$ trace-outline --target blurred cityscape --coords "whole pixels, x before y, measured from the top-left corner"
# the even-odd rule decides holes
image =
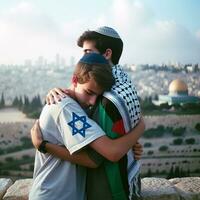
[[[157,107],[152,102],[159,99],[162,95],[170,95],[170,84],[175,80],[182,80],[181,84],[175,84],[171,90],[175,88],[176,96],[185,92],[187,97],[191,97],[200,98],[200,63],[190,64],[177,63],[172,63],[156,65],[145,64],[141,65],[128,64],[123,66],[131,78],[138,92],[140,98],[146,125],[146,130],[140,141],[143,144],[144,150],[143,156],[141,161],[142,165],[142,176],[172,177],[195,176],[199,176],[200,172],[199,168],[200,162],[200,101],[193,106],[191,103],[176,105],[161,105]],[[71,76],[76,62],[73,56],[68,66],[62,57],[57,54],[51,63],[41,56],[36,61],[26,60],[23,65],[0,65],[0,85],[1,103],[4,102],[0,110],[0,176],[16,177],[32,177],[35,150],[33,149],[29,134],[31,128],[34,122],[34,119],[27,118],[29,111],[41,108],[44,103],[44,98],[49,89],[56,87],[66,87],[69,85]]]
[[[27,95],[30,99],[39,94],[43,100],[48,90],[55,87],[66,87],[69,85],[71,76],[76,62],[73,56],[67,65],[64,58],[58,54],[56,54],[54,61],[48,61],[42,56],[38,57],[35,61],[29,60],[25,60],[23,65],[6,65],[0,64],[0,93],[4,93],[4,96],[7,104],[11,104],[12,100],[17,96]],[[141,65],[127,64],[123,65],[124,69],[128,72],[138,92],[138,95],[142,98],[153,96],[160,94],[164,94],[168,93],[168,89],[170,82],[176,79],[180,79],[184,81],[187,85],[189,94],[196,96],[200,96],[200,79],[198,78],[200,74],[200,63],[192,64],[183,64],[176,62],[173,63],[152,65],[146,64]]]

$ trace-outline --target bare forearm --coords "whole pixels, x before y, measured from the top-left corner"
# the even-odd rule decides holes
[[[65,147],[56,145],[55,144],[47,143],[46,145],[46,149],[48,153],[52,154],[52,155],[61,159],[64,160],[68,161],[75,164],[81,165],[86,167],[95,168],[98,166],[92,161],[84,150],[74,153],[71,156],[68,150]]]
[[[142,120],[138,126],[137,126],[127,134],[122,137],[113,140],[105,136],[102,137],[97,140],[96,140],[90,144],[92,148],[109,160],[113,162],[115,162],[122,158],[136,143],[143,133],[145,128],[143,120]]]

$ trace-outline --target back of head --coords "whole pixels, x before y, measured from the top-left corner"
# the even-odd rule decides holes
[[[97,53],[89,53],[87,54],[86,54],[81,58],[76,66],[74,73],[74,74],[77,78],[78,82],[81,84],[88,82],[91,78],[93,78],[97,84],[103,91],[107,91],[110,90],[115,81],[114,82],[114,78],[112,74],[112,69],[110,65],[106,59],[101,55]]]
[[[91,31],[89,30],[84,32],[79,38],[77,42],[78,46],[83,47],[84,40],[85,41],[93,41],[95,44],[96,49],[102,54],[104,54],[107,48],[112,50],[112,57],[111,59],[113,64],[118,64],[120,58],[122,53],[123,47],[123,42],[120,37],[118,33],[112,28],[105,26],[101,26],[103,27],[100,27],[95,30]]]

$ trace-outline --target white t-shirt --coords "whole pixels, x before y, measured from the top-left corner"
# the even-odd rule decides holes
[[[106,135],[103,131],[94,121],[87,117],[87,115],[82,109],[79,104],[70,97],[65,97],[60,103],[53,105],[45,105],[39,119],[40,125],[44,140],[47,140],[52,143],[60,145],[65,145],[71,154],[79,150],[101,136]],[[85,192],[86,170],[85,168],[60,159],[53,156],[47,153],[43,154],[38,151],[37,150],[35,158],[34,175],[34,180],[32,188],[29,195],[29,200],[81,200],[85,199]]]

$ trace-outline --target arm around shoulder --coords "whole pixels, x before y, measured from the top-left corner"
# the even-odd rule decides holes
[[[113,162],[116,162],[120,160],[136,143],[143,133],[145,129],[145,126],[143,118],[141,118],[141,119],[137,126],[134,128],[127,134],[119,138],[115,139],[111,139],[106,136],[103,136],[97,139],[90,144],[91,147],[100,154],[104,156],[107,159]]]

